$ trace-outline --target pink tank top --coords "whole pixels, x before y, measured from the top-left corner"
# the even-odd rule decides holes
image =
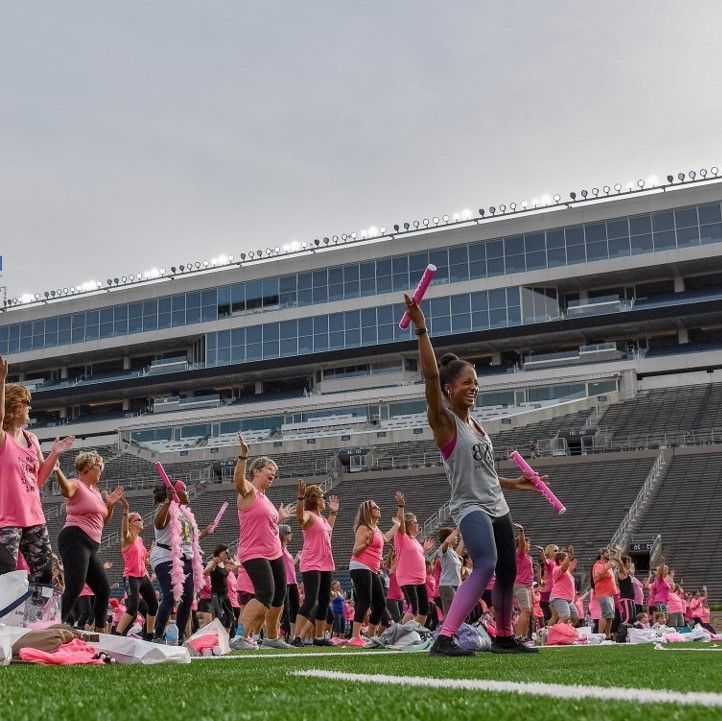
[[[397,556],[396,578],[401,587],[408,585],[420,585],[426,583],[426,564],[422,546],[416,539],[405,533],[397,532],[394,537],[394,545]]]
[[[286,575],[286,585],[297,584],[297,580],[294,559],[286,547],[283,547],[283,552],[284,564]]]
[[[254,594],[254,589],[253,584],[244,567],[240,565],[237,571],[237,579],[236,588],[237,592],[240,592]]]
[[[304,572],[309,571],[335,571],[335,566],[331,545],[332,527],[322,515],[311,514],[313,522],[308,529],[303,530],[304,542],[300,565],[300,570]]]
[[[142,538],[139,536],[126,548],[121,550],[124,561],[124,570],[123,577],[142,577],[146,575],[146,564],[147,552]]]
[[[373,572],[377,573],[380,571],[384,542],[384,536],[377,527],[373,529],[373,539],[371,544],[359,554],[352,556],[352,560],[358,561],[369,568]]]
[[[403,593],[400,588],[396,578],[395,570],[389,573],[389,585],[388,590],[386,596],[388,600],[399,601],[403,601],[404,599]]]
[[[238,549],[238,557],[241,562],[249,560],[262,558],[270,560],[274,560],[282,556],[281,542],[278,531],[278,512],[269,499],[263,493],[256,491],[254,500],[248,508],[239,512],[240,535]]]
[[[23,430],[24,437],[29,447],[24,449],[6,432],[4,444],[0,449],[0,528],[11,527],[25,528],[45,524],[45,518],[41,504],[37,479],[40,463],[38,451],[29,434]]]
[[[66,507],[66,521],[64,528],[73,526],[79,528],[89,536],[93,541],[100,543],[105,519],[108,513],[106,505],[97,486],[89,486],[77,479],[72,479],[77,483],[76,491],[72,497],[65,499]]]
[[[211,581],[210,576],[204,575],[203,585],[200,592],[200,599],[205,600],[209,600],[212,598]]]

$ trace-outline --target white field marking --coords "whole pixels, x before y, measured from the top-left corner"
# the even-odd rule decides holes
[[[386,650],[382,649],[362,651],[319,652],[303,653],[294,652],[288,653],[269,653],[260,649],[258,652],[250,650],[242,654],[219,656],[191,656],[192,661],[253,659],[266,658],[272,659],[285,658],[300,658],[353,656],[357,657],[383,655],[399,655],[401,652],[397,650]]]
[[[655,651],[676,651],[699,652],[722,652],[722,647],[715,645],[704,647],[686,648],[673,645],[672,646],[655,643],[654,648]]]
[[[579,700],[586,699],[629,701],[654,704],[667,703],[713,707],[722,707],[722,694],[707,692],[680,692],[667,690],[589,686],[485,680],[414,677],[346,673],[312,669],[292,672],[292,675],[358,683],[383,684],[449,689],[449,688],[478,691],[515,693],[521,695],[546,696],[556,700],[563,699]]]

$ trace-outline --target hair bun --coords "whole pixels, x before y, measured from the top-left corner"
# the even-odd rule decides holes
[[[459,359],[457,355],[453,353],[446,353],[442,355],[438,362],[440,366],[446,366],[454,361]]]

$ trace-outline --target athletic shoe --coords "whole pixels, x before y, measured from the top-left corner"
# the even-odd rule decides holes
[[[252,639],[241,636],[236,636],[230,643],[230,647],[235,650],[258,650],[258,644],[254,641]]]
[[[314,638],[313,641],[313,645],[316,646],[324,647],[328,647],[335,646],[326,638]]]
[[[366,643],[366,642],[362,637],[358,636],[351,639],[348,643],[349,646],[361,647],[365,647]]]
[[[300,636],[295,636],[290,642],[290,643],[293,647],[297,647],[300,648],[305,646],[305,644],[303,640]]]
[[[429,654],[433,656],[447,656],[451,657],[472,656],[476,656],[473,651],[460,647],[454,638],[444,635],[439,635],[432,646],[429,650]]]
[[[282,639],[283,638],[278,637],[273,639],[269,638],[264,638],[260,645],[260,648],[271,649],[281,649],[286,650],[296,648]]]
[[[497,637],[492,641],[491,652],[496,653],[539,653],[538,649],[533,647],[527,646],[520,638],[513,636],[507,637]]]

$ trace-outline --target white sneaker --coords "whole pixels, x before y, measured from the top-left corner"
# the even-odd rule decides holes
[[[230,643],[230,647],[235,650],[258,650],[258,644],[251,639],[242,636],[238,636],[233,639]]]

